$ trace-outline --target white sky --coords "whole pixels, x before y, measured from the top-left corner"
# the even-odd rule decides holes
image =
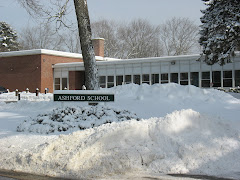
[[[112,20],[128,21],[133,19],[140,18],[147,19],[152,23],[158,25],[162,23],[166,20],[172,17],[187,17],[196,22],[196,24],[201,24],[199,19],[202,15],[200,10],[206,8],[202,0],[88,0],[88,4],[91,21],[96,20],[100,18],[104,18]],[[32,24],[33,20],[26,12],[26,11],[17,4],[17,0],[0,0],[0,21],[5,21],[13,27],[18,31],[22,28],[30,24]],[[75,14],[73,13],[70,18],[75,19]]]

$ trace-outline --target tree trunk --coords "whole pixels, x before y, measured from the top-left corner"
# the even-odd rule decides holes
[[[78,25],[80,39],[81,47],[83,58],[85,70],[85,79],[87,90],[95,90],[99,89],[98,71],[97,68],[95,56],[92,42],[91,38],[92,38],[90,23],[89,15],[88,13],[87,0],[74,0],[75,11],[76,13]]]

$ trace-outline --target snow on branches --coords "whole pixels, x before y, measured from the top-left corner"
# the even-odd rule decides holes
[[[202,25],[201,26],[199,43],[203,48],[203,53],[205,56],[205,62],[211,65],[217,63],[221,65],[231,62],[230,58],[234,51],[237,46],[239,46],[240,36],[240,5],[239,0],[203,0],[208,7],[201,12],[204,14],[201,18]]]
[[[0,22],[0,52],[13,51],[17,50],[19,49],[19,45],[17,41],[17,34],[8,24],[4,22]]]

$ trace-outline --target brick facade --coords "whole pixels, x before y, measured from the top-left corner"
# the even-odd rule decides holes
[[[39,55],[28,55],[30,56],[25,56],[5,57],[0,57],[0,86],[2,86],[10,90],[11,91],[17,90],[22,91],[28,88],[31,90],[35,90],[36,88],[40,88],[41,84],[41,56]]]
[[[49,88],[49,92],[53,92],[53,70],[52,65],[59,63],[63,63],[78,62],[82,62],[82,59],[76,58],[72,58],[64,57],[49,55],[41,55],[41,87],[41,92],[44,92],[45,88]]]
[[[39,50],[31,50],[11,52],[6,52],[0,53],[0,85],[11,91],[15,91],[17,89],[20,91],[25,91],[27,87],[31,92],[35,92],[36,88],[38,88],[42,94],[45,90],[45,88],[49,88],[49,92],[53,92],[54,88],[53,89],[54,78],[52,65],[59,63],[83,62],[81,54],[54,51],[50,50]],[[71,89],[81,89],[84,81],[84,71],[76,71],[75,73],[69,74],[69,80]],[[95,55],[98,56],[104,57],[104,39],[100,38],[93,40]]]
[[[25,55],[0,57],[0,85],[10,90],[10,91],[14,91],[17,89],[20,91],[25,91],[28,87],[30,90],[30,92],[35,92],[36,88],[39,88],[40,92],[44,92],[45,88],[49,88],[49,92],[53,92],[53,70],[52,65],[59,63],[82,62],[82,58],[73,58],[60,56],[43,54],[39,53],[40,54],[29,55]]]

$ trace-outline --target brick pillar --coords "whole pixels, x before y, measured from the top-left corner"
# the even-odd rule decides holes
[[[104,38],[94,38],[96,39],[92,39],[93,44],[94,48],[95,56],[99,56],[104,57]]]

